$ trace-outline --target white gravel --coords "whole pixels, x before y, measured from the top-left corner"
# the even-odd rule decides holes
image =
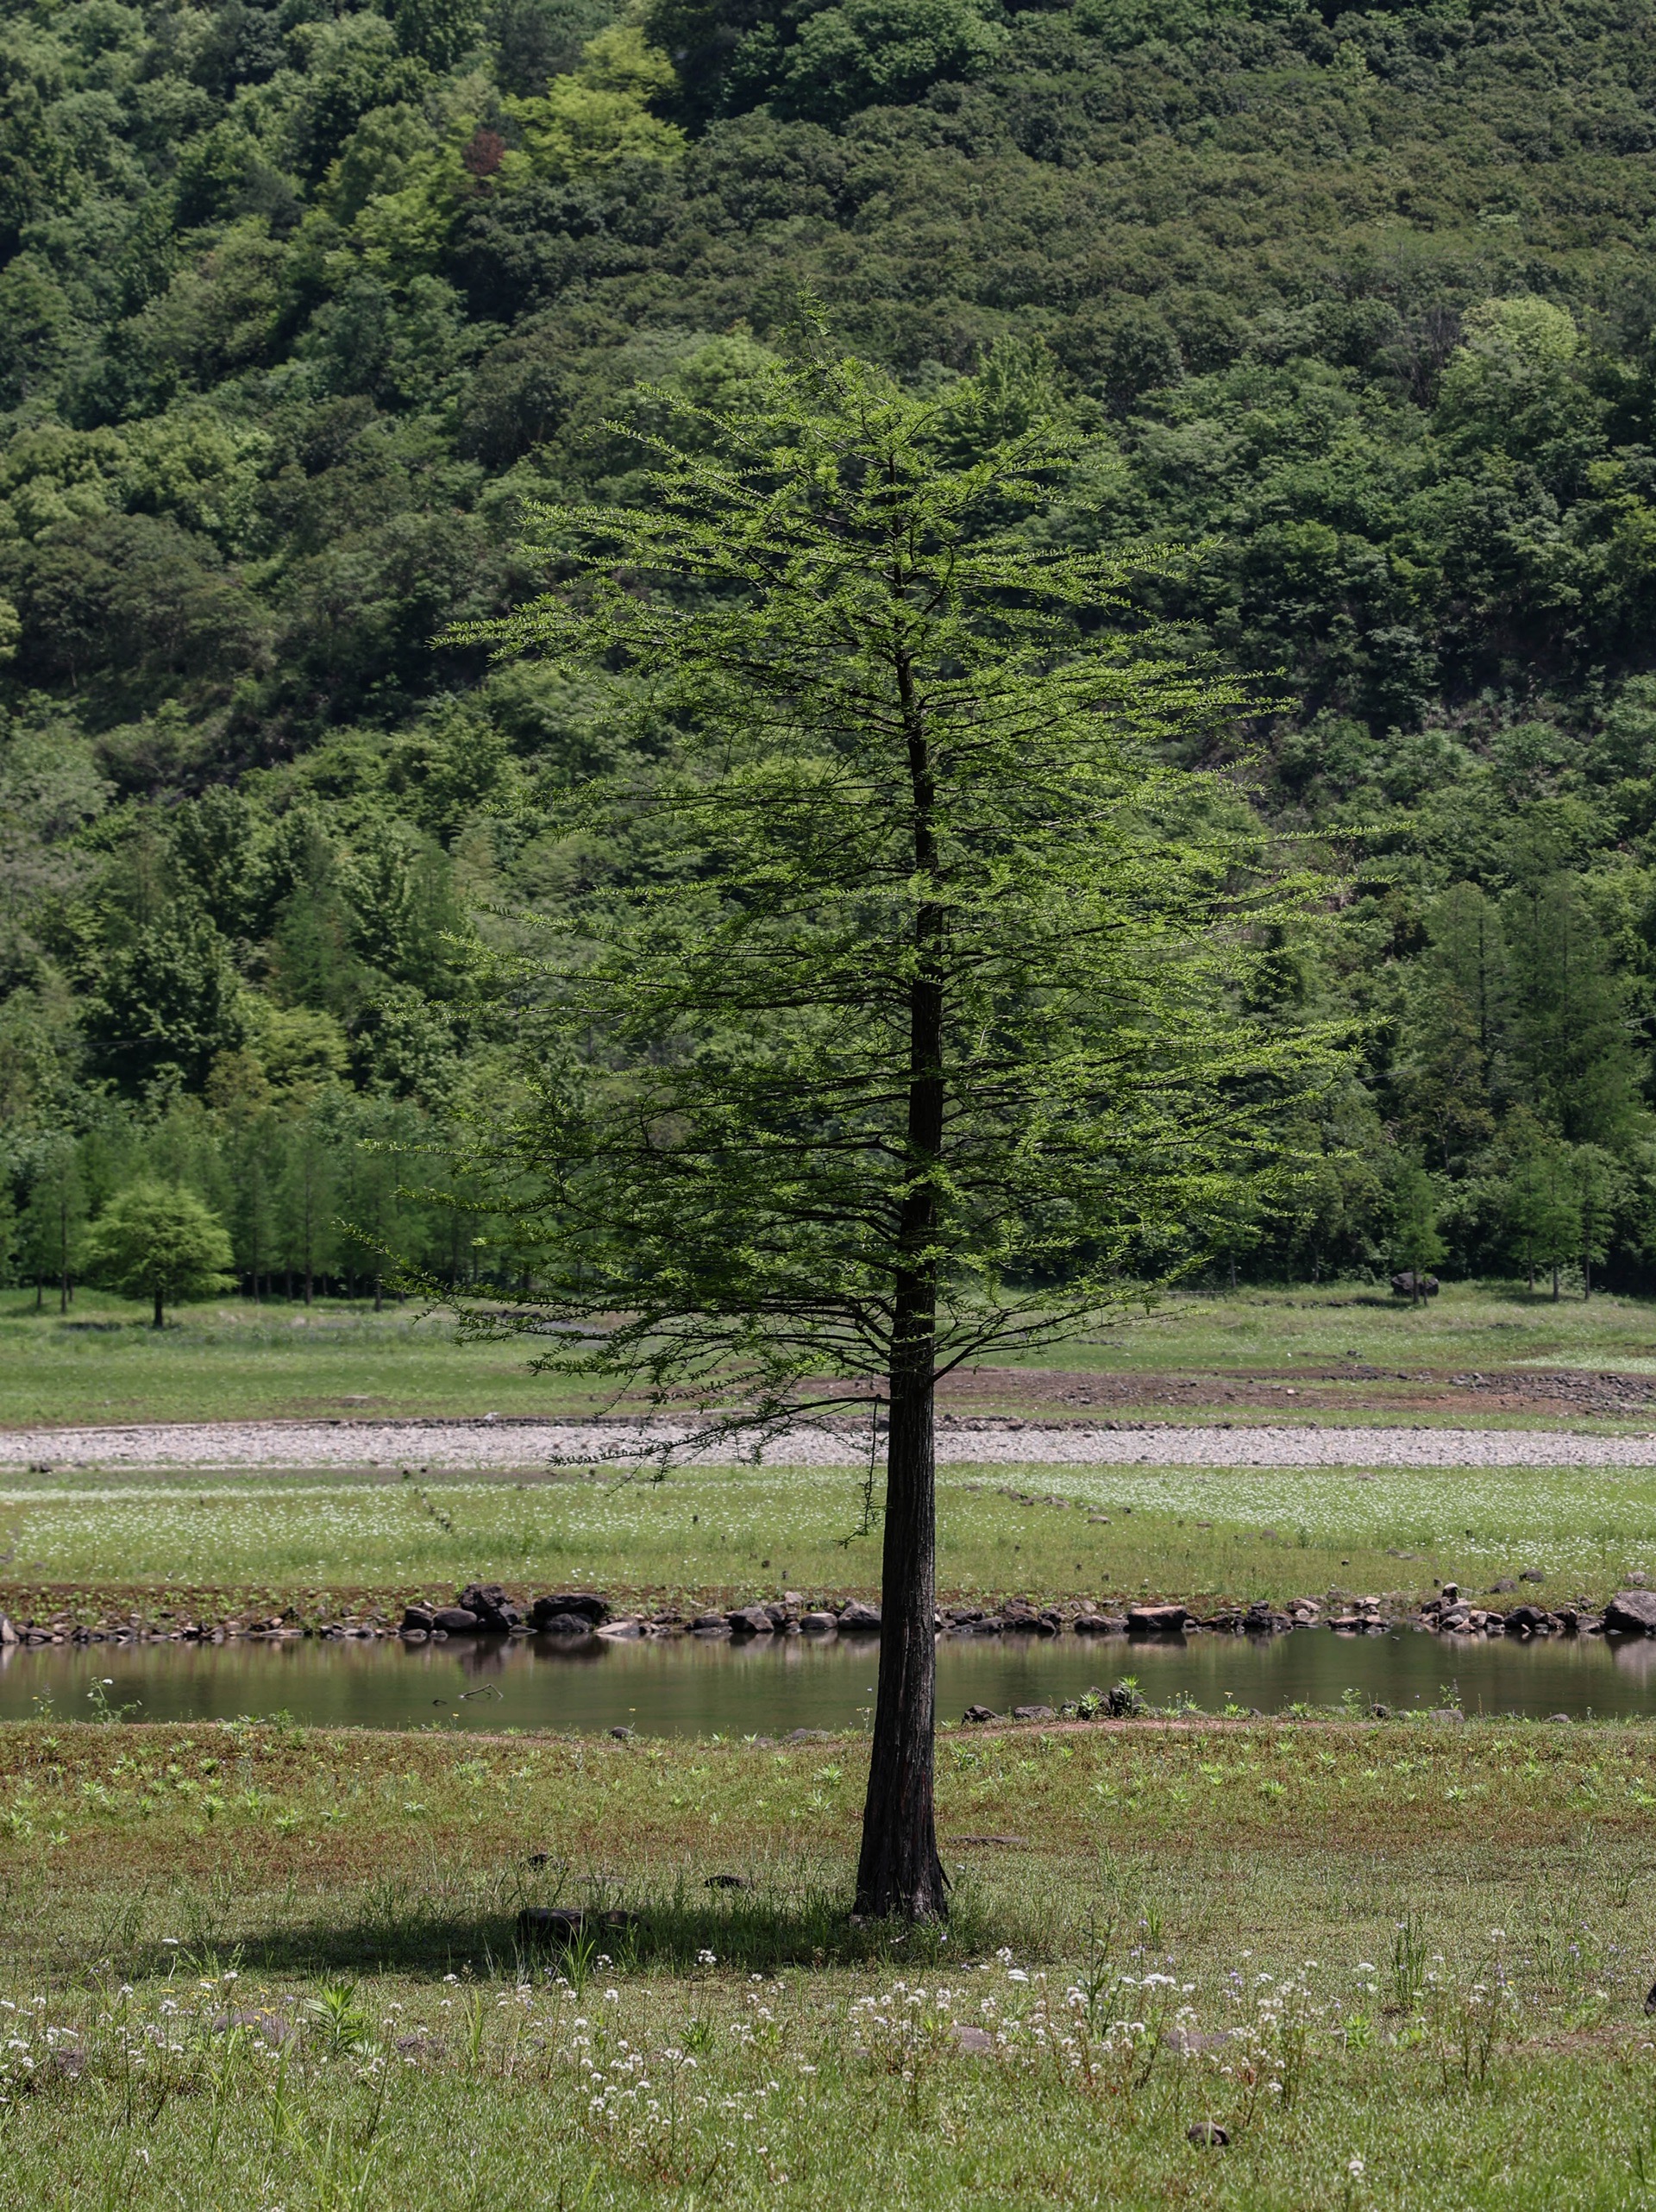
[[[672,1432],[623,1423],[567,1423],[479,1420],[465,1422],[229,1423],[0,1431],[0,1471],[377,1468],[452,1473],[525,1470],[632,1457],[645,1433],[657,1440]],[[1124,1465],[1303,1467],[1656,1467],[1656,1432],[1642,1436],[1593,1436],[1554,1430],[1308,1426],[1064,1425],[987,1421],[941,1424],[938,1455],[943,1464]],[[847,1465],[867,1462],[866,1435],[803,1428],[767,1448],[765,1460],[777,1465]],[[731,1464],[737,1455],[729,1449],[708,1455],[710,1463]]]

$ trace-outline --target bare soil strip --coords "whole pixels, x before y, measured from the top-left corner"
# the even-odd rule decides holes
[[[472,1421],[259,1422],[23,1430],[0,1433],[0,1470],[35,1473],[348,1467],[413,1474],[528,1471],[639,1461],[676,1434],[670,1427],[637,1423],[561,1423],[486,1418]],[[1656,1436],[1592,1436],[1559,1431],[1443,1428],[1054,1423],[988,1417],[940,1425],[937,1455],[943,1464],[1131,1465],[1304,1467],[1640,1467],[1656,1465]],[[772,1465],[854,1465],[868,1460],[867,1431],[803,1425],[766,1449]],[[704,1464],[731,1463],[729,1450],[703,1455]]]

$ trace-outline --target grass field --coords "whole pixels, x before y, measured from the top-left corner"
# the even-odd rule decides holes
[[[957,1895],[949,1933],[895,1940],[844,1917],[862,1775],[855,1739],[781,1749],[25,1725],[1,1735],[0,2134],[9,2198],[27,2205],[250,2208],[719,2205],[776,2196],[832,2205],[1643,2206],[1656,2165],[1656,2048],[1641,2007],[1656,1954],[1650,1845],[1656,1742],[1649,1730],[1420,1723],[1023,1731],[944,1740],[939,1819]],[[515,1942],[521,1904],[619,1903],[642,1914],[635,1932],[555,1968]],[[1193,2146],[1187,2130],[1211,2121],[1231,2136],[1226,2147]],[[709,1875],[739,1875],[750,1889],[709,1889]]]
[[[0,1426],[327,1416],[529,1414],[597,1411],[606,1401],[584,1386],[530,1373],[521,1343],[458,1346],[448,1321],[403,1306],[375,1316],[367,1305],[329,1301],[305,1308],[229,1302],[183,1310],[163,1332],[152,1331],[142,1309],[95,1291],[79,1291],[67,1319],[18,1291],[0,1294]],[[1142,1378],[1157,1417],[1186,1418],[1188,1407],[1162,1404],[1151,1385],[1165,1375],[1225,1379],[1265,1371],[1274,1377],[1270,1417],[1292,1417],[1295,1368],[1336,1370],[1324,1394],[1358,1417],[1408,1400],[1404,1379],[1421,1372],[1504,1373],[1549,1367],[1656,1375],[1656,1304],[1609,1297],[1557,1304],[1515,1286],[1448,1285],[1438,1299],[1417,1310],[1375,1289],[1248,1291],[1232,1298],[1170,1297],[1161,1307],[1025,1364],[1027,1385],[1006,1368],[960,1379],[957,1389],[975,1405],[1053,1411],[1038,1382],[1054,1369],[1117,1385],[1112,1412],[1132,1406],[1132,1386]],[[1337,1371],[1356,1362],[1383,1372],[1342,1381]]]
[[[524,1592],[575,1584],[649,1604],[734,1601],[755,1596],[875,1593],[880,1573],[878,1529],[859,1536],[861,1497],[855,1469],[706,1469],[642,1480],[404,1480],[398,1476],[253,1474],[240,1481],[129,1475],[86,1486],[84,1477],[8,1475],[0,1499],[0,1606],[25,1618],[61,1609],[168,1606],[220,1618],[295,1605],[309,1618],[495,1579]],[[940,1595],[945,1599],[1175,1597],[1207,1603],[1343,1592],[1420,1597],[1451,1579],[1476,1593],[1535,1568],[1549,1599],[1602,1599],[1640,1570],[1656,1575],[1656,1469],[1195,1469],[1046,1467],[947,1469],[939,1480]]]

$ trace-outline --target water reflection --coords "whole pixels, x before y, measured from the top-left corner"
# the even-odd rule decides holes
[[[0,1649],[0,1719],[28,1718],[47,1705],[62,1719],[87,1716],[95,1684],[110,1708],[135,1707],[134,1718],[185,1721],[279,1712],[316,1725],[599,1730],[624,1725],[644,1735],[783,1734],[796,1727],[839,1729],[865,1725],[876,1678],[877,1645],[870,1640],[757,1639],[749,1643],[516,1638],[413,1646],[360,1642]],[[1314,1629],[1268,1639],[1206,1636],[1166,1645],[1073,1638],[944,1641],[939,1647],[939,1712],[953,1719],[973,1702],[1005,1712],[1018,1705],[1053,1705],[1131,1673],[1153,1704],[1186,1698],[1207,1711],[1339,1705],[1344,1696],[1397,1706],[1437,1706],[1455,1694],[1469,1712],[1640,1714],[1656,1710],[1656,1640],[1454,1641],[1407,1630],[1355,1639]]]

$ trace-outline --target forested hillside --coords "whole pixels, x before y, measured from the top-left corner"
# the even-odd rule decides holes
[[[474,1266],[471,1222],[394,1196],[408,1171],[363,1138],[423,1141],[511,1083],[517,1018],[473,988],[478,957],[612,864],[557,824],[557,795],[617,742],[595,698],[554,674],[436,642],[533,588],[517,543],[524,500],[637,495],[637,453],[606,427],[640,385],[730,394],[813,294],[836,334],[950,407],[963,442],[1052,412],[1094,439],[1063,517],[1076,545],[1177,539],[1199,556],[1155,600],[1195,652],[1264,676],[1274,700],[1239,769],[1285,830],[1314,832],[1330,894],[1275,965],[1283,1018],[1355,1016],[1361,1066],[1326,1113],[1326,1160],[1278,1221],[1238,1225],[1237,1264],[1270,1273],[1420,1262],[1492,1272],[1591,1260],[1628,1284],[1656,1278],[1656,8],[1649,0],[1306,10],[1291,0],[1095,0],[1013,9],[987,0],[229,0],[216,9],[97,0],[13,0],[0,31],[0,1075],[9,1202],[0,1253],[13,1281],[74,1272],[80,1224],[140,1174],[185,1181],[223,1215],[249,1288],[363,1280],[373,1267],[334,1225],[348,1216],[443,1272]]]

